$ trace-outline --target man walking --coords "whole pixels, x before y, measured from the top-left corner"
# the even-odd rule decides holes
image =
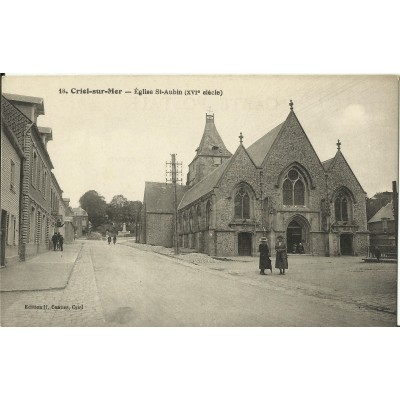
[[[63,250],[63,245],[64,239],[62,235],[60,234],[59,233],[59,237],[58,239],[59,243],[59,247],[62,252]]]
[[[56,251],[58,238],[56,233],[54,231],[54,233],[51,240],[52,240],[54,249],[54,251]]]

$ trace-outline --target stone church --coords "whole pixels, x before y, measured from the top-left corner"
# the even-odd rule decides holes
[[[291,100],[289,114],[284,121],[247,148],[243,144],[243,137],[240,133],[240,143],[233,156],[226,148],[216,128],[214,115],[206,114],[205,129],[195,156],[189,167],[186,186],[182,187],[178,209],[179,241],[181,247],[215,256],[257,256],[260,238],[266,236],[272,252],[277,235],[286,237],[288,253],[302,252],[315,255],[335,256],[344,255],[361,255],[366,253],[369,240],[366,212],[366,194],[340,150],[340,140],[335,156],[327,161],[321,162],[294,112]],[[169,238],[173,236],[172,222]]]

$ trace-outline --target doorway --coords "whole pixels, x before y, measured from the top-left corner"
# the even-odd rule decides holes
[[[251,256],[252,254],[252,234],[248,232],[240,232],[238,235],[238,255],[241,256]]]
[[[340,254],[343,255],[353,255],[353,235],[351,234],[343,234],[341,235],[340,236]]]
[[[289,223],[287,230],[287,251],[291,253],[294,252],[296,253],[299,244],[304,242],[304,239],[302,233],[302,226],[295,220],[294,220]]]

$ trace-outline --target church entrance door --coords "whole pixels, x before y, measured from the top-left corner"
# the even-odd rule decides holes
[[[340,251],[341,255],[353,255],[353,235],[351,234],[343,234],[341,235],[340,236]]]
[[[297,247],[299,244],[304,242],[304,238],[302,236],[302,226],[295,220],[294,220],[289,223],[287,230],[287,251],[290,253],[295,252],[296,254],[297,250]]]
[[[239,256],[251,256],[252,251],[252,234],[248,232],[240,232],[238,235],[238,252]]]

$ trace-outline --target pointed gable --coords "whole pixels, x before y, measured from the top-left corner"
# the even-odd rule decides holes
[[[216,128],[214,121],[214,115],[206,114],[206,123],[201,141],[199,146],[197,150],[197,156],[213,156],[228,157],[232,155],[226,148]]]
[[[244,169],[248,168],[243,161],[247,159],[249,164],[253,167],[257,168],[244,146],[240,144],[233,156],[226,160],[217,168],[208,175],[202,180],[188,190],[183,197],[178,209],[181,209],[187,206],[214,190],[214,188],[219,187],[230,168],[238,158],[240,158],[239,165]],[[241,177],[243,174],[234,171],[235,176]]]
[[[342,184],[350,189],[356,185],[360,188],[362,192],[366,193],[343,155],[341,150],[337,150],[337,152],[334,158],[330,160],[328,172],[330,172],[332,178],[335,177],[338,182],[343,182]]]

